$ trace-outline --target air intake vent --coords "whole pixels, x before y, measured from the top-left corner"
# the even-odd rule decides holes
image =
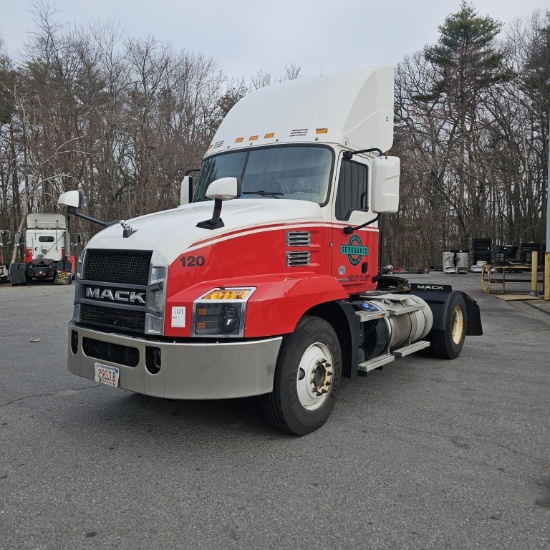
[[[98,306],[90,304],[81,304],[81,322],[85,324],[95,325],[101,327],[112,328],[123,331],[143,333],[145,326],[145,312],[125,309],[117,309]]]
[[[109,283],[148,285],[150,263],[152,252],[148,251],[134,251],[112,250],[88,249],[86,259],[84,274],[84,278],[88,280],[99,281]]]
[[[291,137],[306,136],[308,131],[308,129],[296,129],[291,131],[290,136]]]
[[[221,141],[214,143],[212,147],[213,148],[218,148],[222,146],[224,142],[225,141]]]
[[[291,267],[310,266],[310,251],[303,251],[297,252],[291,251],[286,253],[286,263],[287,267]]]
[[[311,233],[304,231],[287,231],[287,247],[307,247],[311,245]]]

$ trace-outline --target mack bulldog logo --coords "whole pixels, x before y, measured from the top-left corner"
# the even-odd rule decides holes
[[[145,292],[140,292],[121,290],[116,290],[88,287],[87,286],[85,294],[86,298],[98,299],[100,300],[124,302],[132,304],[145,305]]]
[[[348,256],[348,260],[352,266],[358,265],[361,260],[362,256],[368,256],[368,247],[363,246],[363,243],[358,235],[352,235],[349,240],[347,245],[340,245],[340,253]]]

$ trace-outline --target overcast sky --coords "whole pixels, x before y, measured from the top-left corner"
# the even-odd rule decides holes
[[[447,16],[459,10],[461,0],[386,0],[379,2],[367,0],[152,0],[52,0],[45,3],[58,9],[53,20],[84,27],[91,23],[117,23],[128,37],[146,37],[150,35],[178,50],[203,53],[218,61],[221,69],[230,76],[248,78],[261,69],[276,77],[284,74],[286,65],[300,66],[304,75],[318,74],[360,64],[381,63],[397,64],[405,57],[438,40],[438,28]],[[6,51],[13,57],[24,51],[24,46],[35,26],[33,19],[34,0],[0,0],[0,33]],[[473,0],[473,4],[480,15],[487,15],[507,25],[516,18],[523,18],[537,9],[549,9],[548,0]]]

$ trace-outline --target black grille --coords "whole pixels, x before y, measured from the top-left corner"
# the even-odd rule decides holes
[[[135,348],[101,341],[85,337],[83,340],[83,351],[87,356],[101,360],[108,361],[131,367],[137,366],[139,362],[139,350]]]
[[[84,271],[84,279],[89,280],[114,283],[123,283],[141,285],[147,285],[149,277],[149,270],[152,251],[124,251],[100,250],[88,249],[86,256]]]
[[[143,333],[145,328],[145,312],[125,309],[117,309],[98,306],[91,304],[81,304],[81,313],[80,320],[83,323],[133,332],[138,332]]]

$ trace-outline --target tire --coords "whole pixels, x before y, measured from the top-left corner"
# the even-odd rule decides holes
[[[444,322],[445,330],[432,330],[430,334],[431,348],[434,355],[441,358],[450,359],[456,359],[460,354],[464,345],[467,323],[467,318],[465,302],[463,295],[459,292],[454,292],[451,297]]]
[[[293,333],[284,340],[277,363],[273,392],[262,397],[262,406],[267,419],[277,430],[294,435],[302,436],[317,430],[327,421],[334,407],[340,387],[342,368],[342,356],[338,337],[330,324],[321,318],[306,316],[301,319]]]

